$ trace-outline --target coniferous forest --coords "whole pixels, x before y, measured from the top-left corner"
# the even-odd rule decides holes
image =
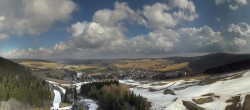
[[[104,110],[146,110],[150,107],[147,106],[146,98],[145,100],[142,96],[134,94],[133,92],[129,91],[127,86],[119,83],[117,80],[111,80],[113,81],[94,82],[82,85],[81,87],[80,94],[84,96],[98,100],[100,103],[101,108]]]
[[[51,100],[51,96],[48,83],[47,83],[43,80],[31,75],[31,72],[22,66],[19,65],[13,62],[0,57],[0,101],[4,101],[5,102],[11,99],[14,99],[18,101],[36,108],[44,108],[49,106]]]

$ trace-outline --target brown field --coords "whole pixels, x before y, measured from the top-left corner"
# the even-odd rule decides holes
[[[188,67],[189,62],[188,64],[188,62],[184,62],[182,63],[169,65],[165,67],[158,69],[155,70],[160,71],[166,71],[164,72],[169,71],[173,71],[182,69]]]
[[[193,99],[191,100],[197,104],[201,104],[213,102],[215,100],[211,97],[208,97],[204,98]]]
[[[159,68],[159,66],[166,65],[166,62],[163,60],[159,59],[155,60],[146,59],[144,60],[125,60],[118,63],[112,65],[118,68],[135,68],[150,69]]]
[[[62,64],[51,62],[47,62],[33,61],[26,61],[18,63],[20,64],[27,67],[42,68],[40,69],[49,68],[54,68],[58,66],[62,66]]]
[[[86,69],[96,68],[95,66],[81,65],[76,65],[78,66],[74,65],[70,65],[62,64],[54,62],[50,62],[34,61],[23,61],[21,62],[17,62],[20,64],[26,67],[34,68],[45,69],[54,69],[59,67],[60,68],[64,68],[78,71]]]

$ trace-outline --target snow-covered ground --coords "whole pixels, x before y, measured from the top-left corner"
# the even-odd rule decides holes
[[[95,101],[91,99],[85,99],[87,98],[80,100],[80,104],[81,103],[89,108],[89,110],[97,110],[98,106],[96,102],[97,101]]]
[[[182,101],[188,101],[192,102],[192,99],[197,99],[201,98],[212,97],[214,101],[201,104],[196,104],[199,106],[206,109],[213,110],[221,110],[225,109],[226,106],[231,104],[230,102],[226,102],[226,101],[235,96],[239,95],[241,99],[241,105],[244,101],[244,98],[246,94],[250,94],[250,71],[246,71],[248,72],[238,73],[233,73],[229,75],[225,75],[220,79],[219,80],[210,84],[203,84],[205,85],[198,83],[201,81],[197,80],[191,80],[187,81],[181,80],[165,82],[157,82],[151,83],[141,84],[137,81],[126,81],[122,80],[119,82],[123,83],[130,84],[134,86],[134,87],[130,89],[135,92],[133,93],[139,94],[146,98],[152,105],[152,109],[155,110],[186,110],[186,107],[184,106]],[[172,90],[175,94],[176,95],[166,94],[164,96],[163,92],[167,89]],[[233,77],[237,74],[242,74],[242,76],[238,77]],[[210,94],[214,94],[215,95],[207,96],[203,96],[206,94]]]
[[[226,101],[235,96],[240,96],[241,105],[243,105],[244,99],[247,94],[250,94],[250,70],[245,72],[233,73],[225,75],[221,75],[216,77],[207,77],[211,79],[217,79],[208,83],[200,83],[203,82],[199,79],[179,80],[151,82],[146,82],[140,83],[140,81],[130,80],[119,80],[119,82],[125,84],[132,85],[132,88],[130,88],[134,93],[139,94],[146,98],[152,104],[151,109],[156,110],[186,110],[186,108],[183,104],[183,101],[188,101],[193,103],[200,107],[210,110],[223,110],[227,106],[233,103]],[[88,99],[82,99],[80,102],[89,107],[89,110],[95,110],[99,107],[94,100]],[[201,104],[196,104],[192,99],[208,98],[208,97],[212,98],[212,101]],[[83,82],[79,83],[72,84],[77,86],[77,90],[79,91],[81,85],[90,82]],[[174,92],[174,94],[163,94],[166,89],[170,90]],[[62,89],[64,89],[58,85],[56,82],[49,82]]]
[[[66,89],[60,86],[59,87],[59,83],[47,80],[46,81],[52,84],[57,87],[65,94],[66,90]]]

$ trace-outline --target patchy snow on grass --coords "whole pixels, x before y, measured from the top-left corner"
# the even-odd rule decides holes
[[[131,79],[127,79],[125,80],[119,80],[119,83],[128,84],[126,85],[138,86],[142,84],[138,81],[136,81]]]
[[[137,86],[130,89],[131,90],[135,93],[139,95],[139,94],[146,98],[152,105],[151,109],[156,110],[186,110],[185,106],[182,103],[182,101],[191,101],[193,100],[191,99],[205,97],[201,95],[212,93],[216,96],[211,96],[214,100],[215,101],[205,103],[203,104],[196,104],[199,106],[206,109],[219,110],[223,110],[226,106],[232,104],[230,103],[225,102],[232,97],[237,95],[241,95],[241,100],[244,100],[244,96],[247,94],[250,94],[250,71],[246,71],[248,72],[243,73],[242,77],[234,78],[228,78],[226,77],[231,77],[231,75],[237,74],[239,73],[234,73],[230,75],[225,75],[220,79],[217,81],[210,84],[200,85],[197,80],[192,80],[188,82],[183,80],[168,82],[165,84],[156,85],[152,84],[141,84],[135,81],[133,82],[119,81],[122,83],[126,83],[130,85],[137,85]],[[173,90],[176,95],[169,95],[171,94],[164,95],[163,92],[167,89]],[[154,89],[154,91],[149,91],[149,89]]]

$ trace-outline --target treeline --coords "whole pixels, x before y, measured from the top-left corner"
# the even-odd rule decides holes
[[[223,73],[230,72],[238,71],[248,69],[250,69],[250,60],[243,60],[239,61],[223,65],[211,68],[208,69],[204,71],[204,73],[209,74]]]
[[[81,87],[80,94],[86,96],[90,98],[97,99],[100,103],[100,107],[104,110],[147,110],[148,108],[146,102],[146,101],[143,97],[139,95],[139,96],[128,90],[128,88],[126,85],[120,84],[119,83],[117,80],[111,80],[113,81],[94,82],[82,85]]]
[[[63,97],[63,102],[66,103],[70,103],[70,99],[74,99],[72,98],[77,99],[77,95],[78,95],[76,88],[66,88],[66,91]]]
[[[16,100],[24,103],[29,104],[34,107],[40,107],[44,108],[49,106],[51,98],[51,96],[48,84],[43,80],[31,75],[31,72],[25,68],[11,61],[4,59],[0,57],[0,101],[7,101],[10,99],[16,99]]]

